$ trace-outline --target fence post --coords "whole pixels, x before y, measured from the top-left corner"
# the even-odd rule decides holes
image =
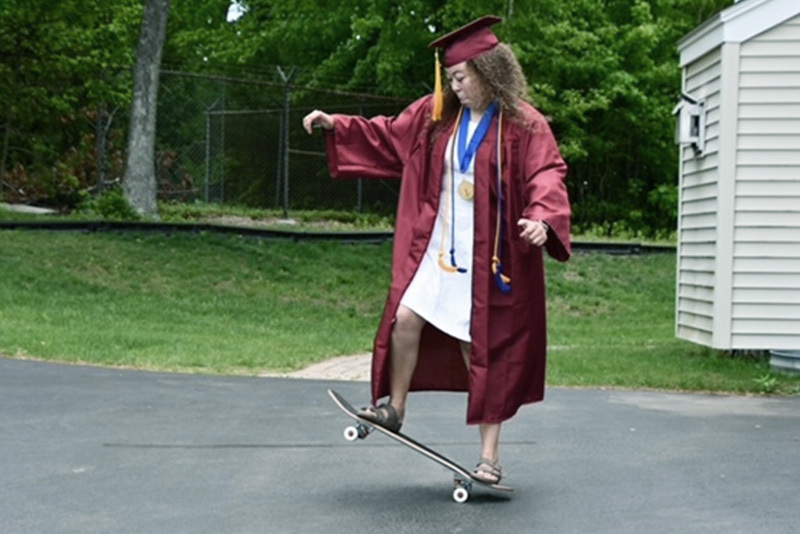
[[[5,170],[8,154],[8,147],[10,134],[11,124],[10,116],[6,116],[6,123],[2,126],[4,130],[2,148],[0,158],[0,199],[4,197]]]
[[[278,142],[278,152],[275,185],[275,200],[274,205],[275,209],[280,208],[282,170],[283,164],[283,144],[284,138],[283,134],[284,120],[283,121],[283,114],[280,119]]]
[[[219,193],[217,199],[217,203],[221,205],[224,204],[224,165],[220,172],[214,172],[211,166],[215,166],[212,161],[212,130],[213,126],[212,121],[214,116],[218,115],[224,119],[225,115],[225,106],[223,100],[222,110],[218,110],[218,105],[222,99],[218,98],[213,102],[205,105],[205,115],[206,119],[205,132],[205,177],[204,194],[206,204],[211,202],[211,193],[210,182],[213,174],[220,176],[220,180]],[[221,147],[216,150],[223,155],[220,159],[224,161],[225,152],[224,139],[224,122],[222,122],[222,138]]]
[[[226,174],[225,162],[226,160],[226,138],[225,136],[226,132],[227,102],[226,98],[227,94],[227,81],[223,80],[222,82],[221,93],[220,99],[221,99],[220,134],[220,153],[222,156],[218,164],[219,168],[220,184],[219,202],[221,206],[225,204],[226,184],[225,180]]]
[[[211,134],[211,109],[207,108],[205,114],[206,118],[205,139],[205,194],[205,201],[208,205],[210,201],[209,196],[210,192],[211,156],[210,152]]]
[[[292,68],[288,75],[278,66],[278,71],[284,83],[284,101],[281,125],[281,135],[279,161],[280,161],[283,178],[283,215],[285,219],[289,219],[289,144],[290,100],[297,68]],[[280,173],[278,179],[280,184]]]

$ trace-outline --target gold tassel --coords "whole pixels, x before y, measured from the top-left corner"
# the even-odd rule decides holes
[[[444,103],[444,99],[441,75],[441,66],[439,58],[439,50],[437,49],[435,53],[435,76],[434,99],[434,103],[432,115],[432,121],[440,121],[442,118]]]
[[[492,259],[491,266],[492,264],[492,273],[497,276],[498,273],[498,267],[500,263],[500,259],[495,255]],[[509,277],[501,273],[500,272],[500,276],[504,283],[510,284],[511,280]]]

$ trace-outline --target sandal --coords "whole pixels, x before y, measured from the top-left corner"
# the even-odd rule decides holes
[[[397,434],[402,426],[399,415],[395,408],[390,403],[385,403],[376,407],[370,406],[362,408],[358,413],[358,416],[386,429]]]
[[[498,462],[493,462],[487,458],[481,458],[479,462],[472,473],[472,477],[479,482],[491,485],[499,484],[503,477],[503,471]]]

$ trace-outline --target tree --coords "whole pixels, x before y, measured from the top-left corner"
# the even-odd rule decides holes
[[[299,66],[298,84],[367,92],[411,99],[430,91],[432,83],[432,55],[426,45],[436,36],[488,12],[506,16],[506,22],[494,28],[502,40],[513,45],[531,84],[531,99],[551,119],[563,152],[572,170],[569,183],[579,227],[620,223],[643,234],[674,227],[676,151],[672,139],[673,125],[671,111],[680,88],[676,43],[681,36],[733,0],[539,0],[535,2],[486,1],[479,4],[465,0],[411,0],[400,3],[381,0],[357,0],[336,6],[322,0],[242,0],[248,11],[235,25],[221,25],[222,33],[195,34],[193,50],[203,50],[203,57],[228,66],[234,63],[254,68],[278,64]]]
[[[63,208],[73,207],[84,191],[95,184],[94,133],[98,109],[105,107],[111,111],[130,102],[130,83],[127,74],[133,58],[133,51],[141,10],[138,0],[62,0],[56,3],[46,0],[3,0],[0,4],[0,131],[2,135],[2,154],[3,194],[12,201],[35,201]],[[118,151],[119,147],[109,146],[110,150]]]
[[[141,214],[150,215],[157,215],[155,164],[155,148],[156,118],[158,87],[161,61],[171,0],[146,0],[134,74],[133,100],[131,109],[127,164],[123,186],[125,197],[135,210]]]
[[[231,23],[225,17],[232,0],[147,0],[161,9],[163,27],[169,13],[168,41],[162,33],[163,63],[180,70],[276,80],[276,67],[297,68],[295,104],[319,106],[318,93],[301,91],[304,86],[388,95],[408,102],[432,89],[433,58],[426,46],[434,37],[488,12],[506,17],[506,22],[495,27],[500,39],[513,45],[528,79],[534,104],[549,116],[571,170],[569,182],[578,227],[619,223],[644,232],[674,228],[677,154],[672,138],[673,120],[670,112],[681,89],[676,40],[734,0],[538,0],[531,2],[504,0],[409,0],[401,3],[387,0],[237,0],[245,15]],[[102,172],[102,141],[113,117],[113,179],[119,179],[125,163],[118,140],[126,127],[143,133],[154,126],[158,69],[142,68],[146,59],[157,68],[158,58],[140,47],[137,71],[137,110],[129,126],[124,113],[112,114],[116,108],[130,108],[132,85],[127,74],[135,59],[137,33],[146,36],[141,0],[0,0],[0,174],[6,182],[5,193],[19,200],[37,200],[69,209],[86,196]],[[145,172],[125,180],[126,189],[143,183],[149,210],[155,210],[153,144],[138,146],[132,134],[129,164]],[[161,97],[202,111],[204,103],[193,96],[198,84],[186,81],[186,89]]]

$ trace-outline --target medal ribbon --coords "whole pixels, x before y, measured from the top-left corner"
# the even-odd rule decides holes
[[[496,148],[497,152],[497,203],[496,208],[497,216],[493,252],[491,267],[496,284],[502,293],[507,294],[511,292],[511,279],[503,273],[503,267],[501,258],[503,254],[501,235],[504,229],[504,222],[505,200],[502,194],[502,142],[503,114],[501,109],[498,120],[498,131]],[[450,273],[466,273],[467,269],[458,266],[455,257],[455,241],[454,170],[453,159],[455,147],[451,146],[450,155],[449,192],[447,196],[445,212],[442,228],[442,237],[438,260],[439,267]],[[498,104],[493,102],[482,119],[470,143],[471,151],[467,154],[466,165],[468,167],[475,150],[485,136],[492,117],[498,110]],[[466,138],[468,131],[463,125],[469,123],[469,108],[461,108],[454,127],[453,134],[459,131],[459,150],[460,164],[464,167],[464,159],[461,155],[462,139]],[[445,261],[445,242],[448,231],[448,214],[451,219],[450,224],[451,230],[450,266]]]
[[[464,116],[461,122],[458,135],[458,156],[460,169],[461,173],[466,173],[477,149],[480,145],[488,132],[492,119],[496,113],[498,108],[497,102],[492,102],[481,119],[472,137],[467,146],[468,129],[471,118],[471,111],[468,107],[464,109]]]

